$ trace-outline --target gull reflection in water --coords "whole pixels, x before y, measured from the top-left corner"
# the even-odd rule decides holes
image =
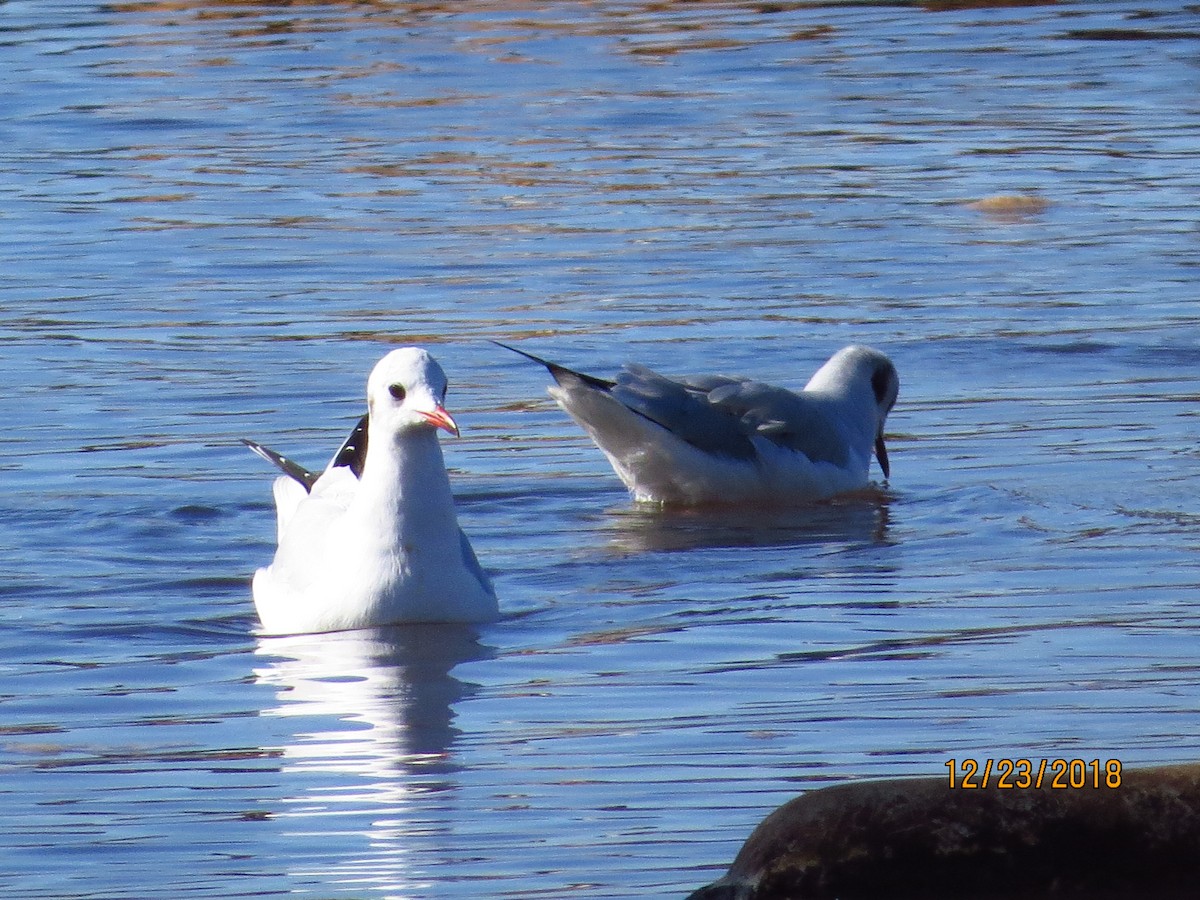
[[[866,545],[887,544],[891,522],[889,495],[873,487],[829,500],[794,507],[766,508],[759,507],[674,509],[660,509],[644,505],[611,509],[603,528],[609,538],[609,549],[616,554],[691,550],[812,546],[836,543]]]
[[[291,727],[282,729],[281,770],[287,777],[287,795],[274,815],[295,840],[305,869],[292,875],[325,883],[352,884],[401,896],[428,880],[414,868],[414,853],[423,846],[436,846],[438,833],[450,827],[456,782],[454,706],[477,689],[450,674],[457,665],[492,655],[469,625],[412,625],[338,633],[261,638],[256,651],[265,663],[254,671],[260,682],[274,686],[278,703],[261,714],[289,719]]]

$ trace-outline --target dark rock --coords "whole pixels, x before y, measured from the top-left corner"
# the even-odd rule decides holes
[[[816,790],[789,801],[765,818],[745,843],[724,878],[692,894],[688,900],[847,900],[921,898],[925,900],[1039,900],[1045,898],[1172,900],[1200,896],[1200,764],[1121,771],[1119,787],[1107,787],[1104,768],[1099,771],[1100,788],[1093,787],[1090,767],[1085,788],[1051,788],[1048,772],[1041,787],[1001,789],[993,782],[985,789],[950,789],[947,777],[854,783]]]

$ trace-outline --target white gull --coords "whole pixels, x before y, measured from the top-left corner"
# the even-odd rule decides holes
[[[673,506],[728,504],[786,505],[818,500],[867,487],[872,450],[886,479],[891,474],[883,434],[885,421],[897,398],[900,383],[893,363],[880,351],[860,345],[846,346],[827,361],[799,393],[747,379],[720,375],[671,380],[642,365],[627,364],[613,381],[577,372],[513,347],[500,345],[545,366],[557,382],[548,392],[602,450],[618,475],[637,500]]]
[[[254,442],[243,442],[286,473],[273,483],[278,523],[278,548],[272,564],[256,571],[253,581],[254,602],[266,634],[325,632],[410,622],[486,622],[498,618],[497,596],[459,525],[436,429],[442,428],[457,436],[458,426],[443,405],[448,381],[439,364],[423,349],[409,347],[392,351],[374,367],[367,384],[368,412],[320,476]]]

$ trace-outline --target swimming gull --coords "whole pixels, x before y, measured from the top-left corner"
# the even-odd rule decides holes
[[[499,344],[548,368],[556,383],[548,389],[552,397],[588,433],[637,500],[673,506],[697,506],[719,504],[792,504],[823,499],[867,487],[873,449],[885,479],[891,474],[883,433],[885,421],[897,398],[900,383],[894,365],[883,352],[861,345],[846,346],[829,359],[799,393],[748,379],[718,375],[672,380],[642,365],[626,364],[613,381],[583,374],[511,346]]]
[[[373,369],[367,383],[368,411],[322,473],[316,474],[251,440],[243,443],[286,473],[274,482],[279,544],[272,564],[254,573],[253,598],[265,632],[274,634],[323,632],[408,622],[485,622],[498,618],[496,593],[458,524],[449,481],[437,435],[439,427],[457,436],[459,428],[443,405],[448,382],[440,365],[423,349],[409,347],[391,351]]]

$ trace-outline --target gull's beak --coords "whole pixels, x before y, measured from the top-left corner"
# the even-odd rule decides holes
[[[460,436],[460,430],[455,421],[443,406],[439,403],[435,403],[434,409],[431,413],[423,410],[418,410],[418,413],[423,417],[432,425],[436,427],[442,428],[457,437]]]
[[[875,452],[885,479],[890,478],[890,469],[887,451],[884,441],[882,431],[877,435],[874,447]]]

